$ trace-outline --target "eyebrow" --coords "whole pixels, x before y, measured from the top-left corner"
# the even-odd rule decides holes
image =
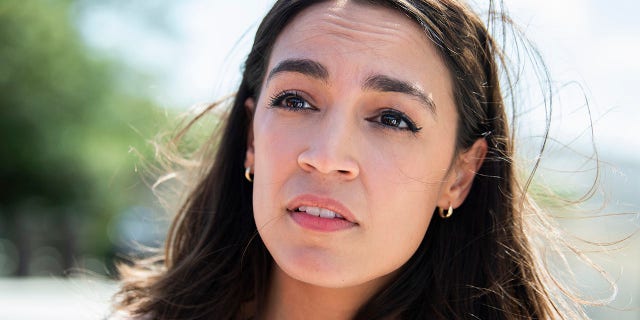
[[[426,106],[431,113],[436,114],[436,105],[432,98],[424,93],[421,89],[409,82],[384,75],[376,74],[367,78],[362,87],[363,90],[371,90],[383,92],[393,92],[402,93],[413,97]],[[327,81],[329,77],[329,73],[326,67],[316,61],[308,59],[287,59],[278,63],[269,73],[267,77],[267,82],[279,73],[292,72],[299,73],[323,81]]]
[[[329,76],[327,69],[320,63],[312,60],[306,59],[288,59],[282,61],[275,66],[269,73],[267,80],[268,81],[276,75],[280,73],[287,72],[293,72],[300,73],[304,75],[309,76],[316,79],[326,81]]]
[[[406,81],[389,77],[390,76],[376,74],[369,77],[363,85],[363,90],[373,90],[383,92],[395,92],[409,95],[415,98],[427,107],[427,109],[435,115],[436,113],[436,105],[432,98],[424,93],[420,88]]]

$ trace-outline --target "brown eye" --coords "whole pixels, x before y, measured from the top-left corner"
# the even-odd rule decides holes
[[[369,119],[369,121],[376,122],[385,127],[397,130],[404,130],[414,132],[414,133],[420,131],[420,129],[408,116],[401,112],[396,110],[383,110],[379,116]]]
[[[305,108],[305,105],[306,101],[300,97],[298,96],[289,96],[284,99],[283,104],[285,107],[294,109],[295,108],[300,109]]]
[[[276,95],[270,99],[269,106],[275,108],[280,108],[293,111],[302,111],[315,110],[315,107],[309,104],[309,102],[298,94],[296,91],[285,91]]]
[[[399,116],[390,114],[384,114],[380,116],[380,121],[382,124],[394,127],[402,128],[403,127],[407,127],[407,125]]]

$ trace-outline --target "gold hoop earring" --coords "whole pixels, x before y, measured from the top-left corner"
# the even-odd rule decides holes
[[[251,177],[251,167],[249,166],[247,167],[246,167],[244,175],[245,179],[250,182],[254,182],[253,181]]]
[[[439,207],[438,206],[438,211],[439,215],[442,219],[446,219],[451,217],[453,213],[453,210],[452,205],[450,205],[445,216],[443,208]]]

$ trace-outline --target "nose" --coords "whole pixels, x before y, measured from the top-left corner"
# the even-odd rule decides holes
[[[310,134],[305,147],[299,155],[297,160],[299,165],[304,171],[312,173],[316,172],[326,176],[334,176],[346,180],[350,180],[356,178],[359,174],[359,164],[357,160],[355,144],[356,144],[354,130],[355,125],[349,124],[349,121],[345,119],[337,119],[334,121],[326,121],[330,119],[322,119],[315,128],[309,130]]]

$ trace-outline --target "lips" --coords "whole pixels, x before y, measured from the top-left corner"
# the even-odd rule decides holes
[[[331,210],[323,208],[310,206],[301,206],[295,210],[298,212],[304,212],[309,215],[312,215],[318,217],[332,219],[345,219],[341,215]]]
[[[293,199],[287,206],[287,210],[292,213],[300,212],[308,215],[325,219],[334,219],[345,220],[352,223],[357,224],[357,223],[352,213],[343,204],[336,200],[330,198],[313,195],[302,195]]]

